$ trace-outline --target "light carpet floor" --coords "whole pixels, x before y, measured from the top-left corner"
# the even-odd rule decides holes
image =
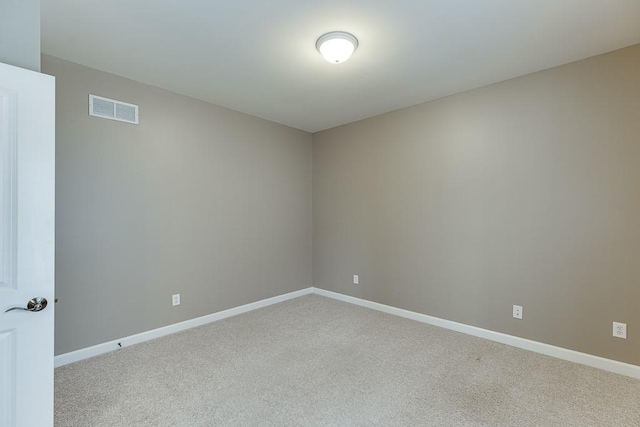
[[[640,426],[640,381],[545,356],[318,296],[309,295],[56,369],[55,380],[55,426],[372,426]]]

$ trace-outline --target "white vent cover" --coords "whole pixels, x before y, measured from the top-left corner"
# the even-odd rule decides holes
[[[89,94],[89,115],[92,116],[134,124],[138,124],[138,106],[131,104],[98,96]]]

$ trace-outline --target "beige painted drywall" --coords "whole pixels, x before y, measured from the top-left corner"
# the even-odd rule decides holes
[[[640,365],[640,44],[628,48],[315,134],[313,144],[314,286],[418,312],[626,362]],[[628,322],[628,340],[612,338],[612,321]],[[512,319],[512,304],[524,305],[524,320]],[[359,274],[360,285],[352,285],[352,274]]]
[[[310,134],[48,56],[42,56],[43,72],[56,76],[57,109],[56,134],[56,284],[59,301],[56,307],[56,354],[63,353],[311,286],[311,192],[312,150]],[[87,116],[89,93],[140,105],[139,126]],[[181,306],[171,307],[171,294],[181,293]]]
[[[1,0],[0,5],[0,62],[25,68],[35,71],[40,71],[40,0]]]

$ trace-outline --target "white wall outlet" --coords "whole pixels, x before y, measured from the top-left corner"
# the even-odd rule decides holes
[[[513,317],[517,319],[523,319],[523,307],[518,305],[513,305]]]
[[[627,324],[623,323],[615,322],[613,322],[613,336],[619,338],[626,339],[627,337]]]
[[[176,294],[172,295],[172,306],[176,306],[180,305],[180,294]]]
[[[353,275],[353,284],[359,284],[359,276],[357,275]]]

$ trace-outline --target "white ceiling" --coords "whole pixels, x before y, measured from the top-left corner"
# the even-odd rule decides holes
[[[315,0],[81,0],[42,0],[42,49],[45,53],[304,130],[314,132],[609,51],[640,42],[640,0]],[[321,34],[333,30],[349,31],[358,37],[361,45],[349,61],[338,65],[327,63],[315,49],[315,41]]]

